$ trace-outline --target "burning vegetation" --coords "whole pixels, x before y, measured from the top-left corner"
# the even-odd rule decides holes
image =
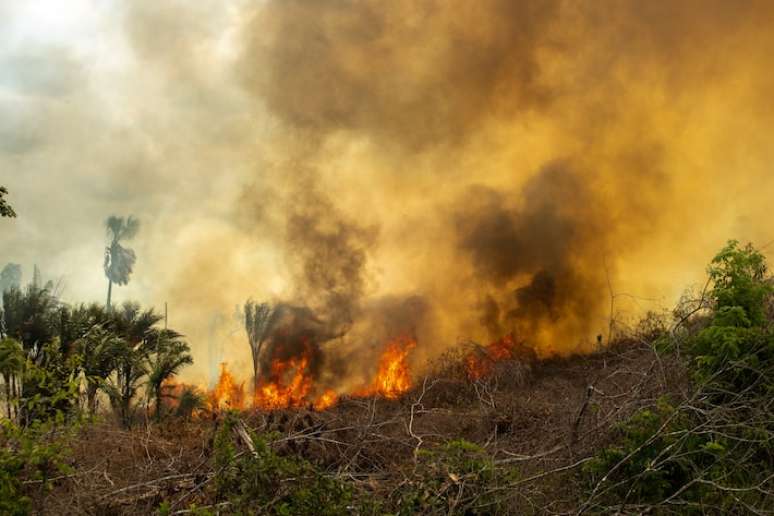
[[[237,383],[225,363],[221,364],[221,371],[216,385],[209,393],[209,410],[216,411],[227,409],[239,410],[249,408],[265,411],[269,411],[290,408],[312,408],[317,411],[324,410],[336,404],[340,395],[335,389],[316,381],[309,368],[310,359],[308,353],[285,360],[277,359],[272,360],[268,368],[269,374],[260,377],[255,383],[250,407],[246,406],[244,388],[245,382]],[[409,357],[409,353],[417,345],[415,340],[408,338],[398,338],[388,343],[382,351],[374,377],[367,385],[341,394],[356,398],[377,396],[392,400],[398,399],[413,387]]]

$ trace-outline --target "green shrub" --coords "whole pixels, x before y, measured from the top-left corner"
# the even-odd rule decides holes
[[[419,451],[417,455],[417,464],[410,481],[406,483],[397,493],[398,497],[394,504],[399,514],[446,514],[450,513],[473,514],[494,514],[506,512],[507,493],[505,486],[513,480],[514,474],[509,470],[496,467],[489,454],[479,446],[463,439],[449,441],[439,446]]]
[[[346,513],[354,500],[353,490],[345,484],[319,471],[307,462],[300,459],[279,456],[267,444],[265,440],[255,434],[251,435],[256,451],[255,455],[247,451],[237,453],[232,434],[236,419],[231,414],[225,418],[215,439],[216,497],[219,501],[226,500],[230,502],[230,510],[252,513],[259,510],[266,513],[285,515],[313,514],[318,515],[335,515]]]
[[[31,501],[25,488],[24,482],[31,481],[41,489],[49,489],[51,478],[57,475],[65,475],[71,473],[71,469],[65,462],[68,455],[68,450],[57,424],[52,422],[36,423],[25,429],[21,428],[6,420],[0,423],[0,514],[18,515],[30,513]]]
[[[597,506],[627,504],[642,505],[680,504],[682,512],[703,512],[707,510],[727,512],[749,511],[770,505],[766,495],[774,486],[774,408],[770,401],[774,388],[774,335],[769,327],[766,308],[772,289],[764,257],[750,245],[743,247],[732,241],[713,259],[708,271],[712,284],[711,296],[712,310],[708,325],[688,339],[689,371],[694,382],[694,395],[683,403],[673,406],[662,402],[655,408],[638,412],[620,427],[615,444],[603,450],[583,468]],[[667,349],[657,341],[656,348]]]

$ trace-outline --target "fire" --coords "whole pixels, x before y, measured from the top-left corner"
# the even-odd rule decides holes
[[[335,405],[340,398],[336,390],[320,385],[315,385],[310,366],[310,358],[308,352],[298,357],[293,357],[286,360],[276,359],[272,361],[269,372],[259,379],[253,392],[252,403],[253,408],[261,410],[275,410],[289,408],[310,407],[318,411],[323,411]],[[359,397],[379,395],[389,399],[397,399],[410,389],[412,385],[410,371],[407,359],[409,353],[416,345],[415,339],[401,338],[388,343],[380,357],[376,375],[370,384],[352,395]],[[226,408],[243,410],[246,404],[245,400],[244,383],[237,383],[228,370],[225,362],[221,366],[221,373],[216,387],[209,393],[210,409],[214,411]]]
[[[312,388],[312,379],[309,375],[308,369],[309,361],[308,357],[304,356],[300,358],[292,358],[286,361],[276,360],[272,362],[269,378],[260,382],[256,388],[253,400],[253,407],[268,410],[272,410],[289,407],[300,407],[309,403],[308,396]]]
[[[492,371],[496,362],[510,359],[514,357],[514,353],[519,344],[518,344],[511,333],[502,338],[489,344],[485,347],[470,352],[464,359],[468,376],[470,380],[475,381],[489,375]]]
[[[209,401],[211,410],[218,410],[222,408],[228,408],[240,410],[244,408],[245,400],[244,383],[237,384],[229,371],[225,362],[221,364],[221,371],[217,385],[209,394]]]
[[[380,358],[377,374],[371,386],[357,392],[355,396],[365,396],[380,395],[389,399],[397,399],[411,388],[412,384],[407,358],[410,350],[416,346],[416,342],[409,338],[399,338],[388,343]]]
[[[338,400],[338,396],[336,392],[332,389],[328,389],[316,400],[313,406],[316,411],[322,411],[336,404]]]

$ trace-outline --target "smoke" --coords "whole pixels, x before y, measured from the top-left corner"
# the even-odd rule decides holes
[[[378,1],[313,2],[295,0],[269,2],[255,13],[245,28],[247,48],[243,58],[245,87],[274,114],[290,127],[317,132],[349,131],[414,150],[441,143],[460,142],[497,110],[506,115],[547,103],[552,93],[539,83],[536,47],[560,4],[556,1],[526,2],[490,0],[474,6],[467,2],[434,0],[419,2],[399,0],[386,5]]]
[[[64,275],[69,298],[102,300],[106,283],[101,271],[102,221],[110,212],[134,213],[145,227],[134,246],[138,259],[132,283],[113,292],[117,300],[132,298],[154,304],[170,303],[170,325],[189,336],[197,361],[226,360],[244,377],[251,371],[247,338],[232,312],[248,298],[270,300],[288,308],[287,325],[311,331],[291,342],[314,341],[318,374],[365,374],[383,343],[401,333],[414,335],[419,343],[412,355],[418,366],[462,339],[485,341],[513,332],[544,356],[588,350],[610,322],[669,305],[686,284],[700,279],[706,259],[729,237],[768,243],[774,233],[768,212],[774,186],[770,180],[772,109],[772,7],[767,1],[628,1],[292,0],[158,3],[140,0],[119,13],[99,10],[41,36],[28,33],[23,8],[5,7],[0,83],[0,183],[8,187],[20,218],[2,223],[0,259],[29,267],[37,261],[48,275]],[[294,357],[299,347],[277,338],[270,348]],[[209,364],[195,365],[193,380],[206,378]]]
[[[316,313],[324,317],[335,333],[344,333],[351,327],[358,312],[366,284],[366,267],[368,251],[375,239],[374,230],[360,225],[342,215],[328,198],[317,192],[314,186],[308,184],[295,193],[287,210],[285,251],[291,262],[291,268],[294,272],[295,298],[315,308]]]
[[[607,251],[604,211],[579,172],[574,171],[565,163],[552,163],[527,182],[519,195],[478,188],[468,192],[466,196],[476,200],[457,213],[456,222],[460,250],[471,260],[477,282],[484,297],[480,307],[482,323],[489,332],[490,340],[509,333],[524,336],[534,336],[541,327],[547,327],[567,338],[585,338],[593,328],[594,320],[585,317],[590,311],[598,310],[604,291],[604,256]]]

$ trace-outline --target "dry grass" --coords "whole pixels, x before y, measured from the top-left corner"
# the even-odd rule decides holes
[[[471,383],[454,357],[439,362],[433,374],[417,379],[415,388],[400,400],[370,399],[344,399],[335,407],[322,413],[300,410],[242,414],[245,424],[259,433],[272,435],[271,446],[280,453],[303,457],[327,473],[384,497],[411,476],[418,451],[453,439],[466,439],[484,447],[497,464],[518,469],[520,479],[510,492],[515,512],[558,512],[571,510],[580,488],[573,485],[573,471],[583,460],[609,441],[613,427],[641,407],[653,404],[660,396],[686,388],[685,373],[676,361],[657,356],[649,345],[634,340],[623,341],[598,354],[537,362],[512,361],[499,363],[491,376]],[[173,505],[173,513],[195,503],[202,507],[216,503],[208,486],[216,473],[212,460],[213,440],[221,416],[212,414],[187,422],[176,419],[129,431],[107,422],[86,425],[71,447],[74,474],[55,481],[53,489],[47,492],[34,485],[29,486],[36,512],[43,514],[123,514],[152,513],[164,499]]]

